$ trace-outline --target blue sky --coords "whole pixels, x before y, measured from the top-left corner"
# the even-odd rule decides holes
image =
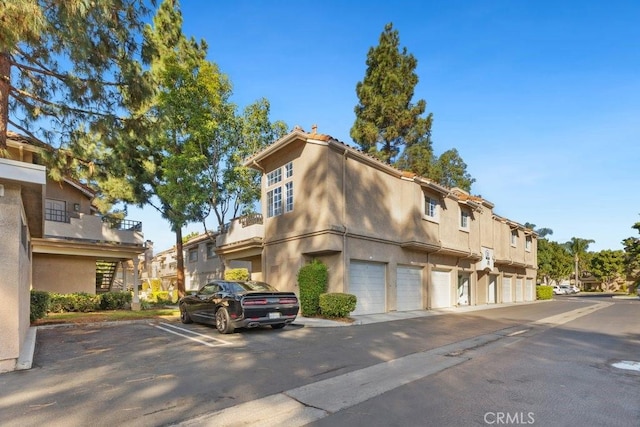
[[[357,101],[355,86],[364,76],[368,49],[377,44],[386,23],[391,22],[399,32],[401,45],[417,58],[419,80],[413,100],[424,99],[434,116],[432,135],[436,155],[455,147],[468,165],[468,171],[476,180],[471,191],[495,204],[495,213],[521,223],[528,222],[554,230],[550,240],[565,242],[574,237],[596,240],[589,250],[622,249],[621,240],[638,233],[630,227],[640,219],[639,174],[640,138],[640,2],[634,1],[386,1],[290,0],[210,2],[183,0],[184,33],[209,43],[209,59],[218,64],[234,85],[233,101],[241,108],[264,96],[271,102],[271,120],[284,120],[292,129],[296,124],[308,131],[316,123],[319,131],[354,146],[349,134]],[[142,221],[146,239],[152,240],[156,251],[167,249],[176,242],[168,224],[151,209],[129,208],[129,218]],[[202,224],[192,224],[182,232],[203,231]]]

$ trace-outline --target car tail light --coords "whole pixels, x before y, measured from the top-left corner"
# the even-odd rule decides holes
[[[250,305],[265,305],[267,304],[267,300],[265,299],[246,299],[248,300],[244,300],[243,305],[247,306]]]
[[[297,299],[292,297],[288,297],[284,298],[280,298],[279,301],[280,304],[295,304],[297,303]]]

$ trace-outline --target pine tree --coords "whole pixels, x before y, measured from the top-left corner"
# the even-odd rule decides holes
[[[137,41],[143,24],[142,20],[148,11],[145,0],[3,0],[0,4],[0,155],[6,152],[6,139],[9,126],[29,136],[60,148],[73,149],[80,144],[87,132],[110,132],[119,119],[117,113],[126,100],[129,104],[139,104],[150,92],[142,76],[137,58],[140,53]]]
[[[393,25],[388,23],[379,39],[379,45],[371,48],[368,53],[366,62],[367,68],[363,81],[358,83],[356,87],[359,103],[355,108],[356,120],[351,130],[350,135],[363,151],[375,155],[387,163],[393,163],[402,149],[420,141],[430,149],[429,137],[431,130],[432,114],[422,117],[427,104],[423,99],[414,104],[412,102],[415,87],[419,79],[415,71],[417,60],[404,48],[400,49],[399,31],[393,29]]]

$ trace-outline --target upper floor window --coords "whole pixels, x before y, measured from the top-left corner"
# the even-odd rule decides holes
[[[518,235],[518,231],[516,230],[512,230],[511,232],[511,236],[510,243],[512,247],[516,247],[517,245]]]
[[[211,259],[216,257],[217,256],[215,252],[215,244],[213,243],[207,243],[206,248],[207,259]]]
[[[271,186],[276,184],[282,181],[282,172],[281,168],[279,168],[272,171],[267,174],[267,186]]]
[[[424,200],[424,208],[425,216],[429,219],[434,221],[438,221],[439,217],[439,208],[438,210],[439,205],[438,200],[430,196],[425,195]]]
[[[460,208],[460,229],[465,230],[469,230],[470,224],[470,216],[469,211],[463,208]]]
[[[267,217],[272,217],[280,215],[284,212],[289,212],[293,211],[294,204],[293,191],[293,163],[291,161],[282,167],[267,173],[267,187],[275,187],[267,191]],[[284,174],[284,185],[279,185],[283,180]]]
[[[191,262],[196,262],[198,259],[198,253],[197,248],[193,248],[188,250],[188,261]]]
[[[532,244],[532,240],[531,236],[526,236],[525,241],[525,250],[529,252],[531,251]]]

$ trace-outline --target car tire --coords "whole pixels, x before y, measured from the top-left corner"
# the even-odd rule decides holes
[[[285,327],[286,325],[285,323],[282,323],[278,324],[272,324],[271,327],[273,329],[281,329]]]
[[[181,304],[179,310],[180,308],[180,319],[183,324],[188,324],[193,322],[189,314],[186,309],[185,304]]]
[[[215,318],[216,328],[220,334],[229,334],[234,332],[234,328],[232,324],[231,325],[231,320],[228,311],[225,307],[220,307],[216,313]]]

